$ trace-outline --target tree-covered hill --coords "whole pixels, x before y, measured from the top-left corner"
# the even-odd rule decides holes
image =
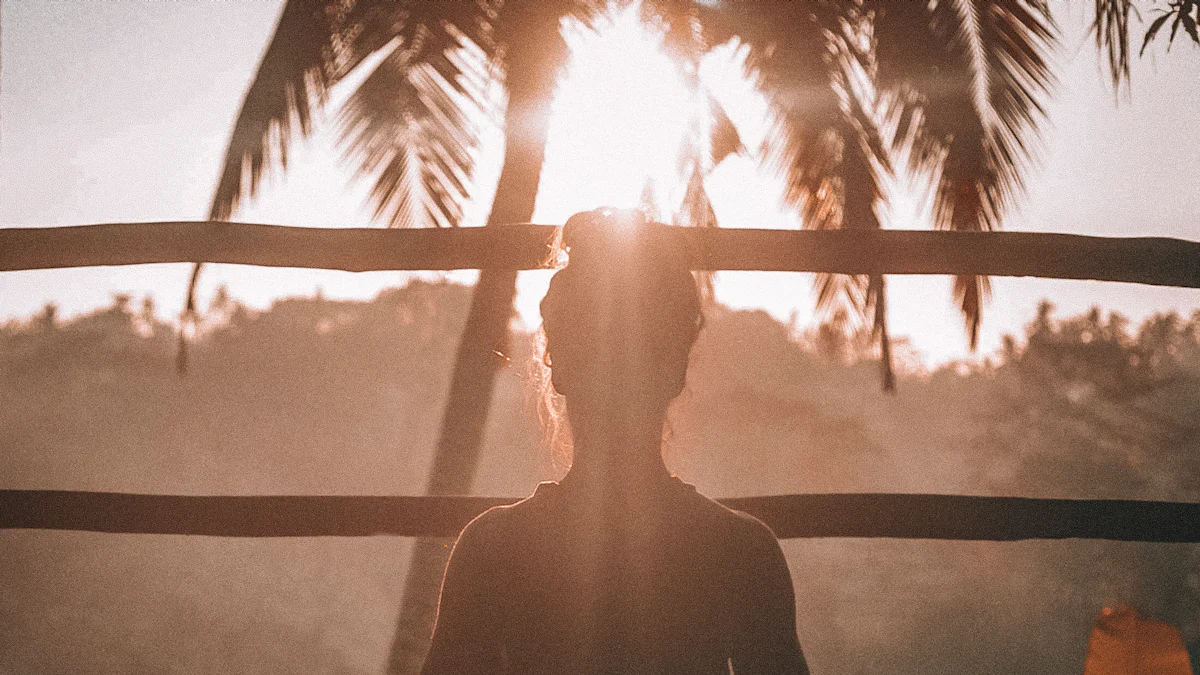
[[[827,328],[802,335],[761,313],[713,308],[695,351],[686,394],[673,409],[668,465],[711,496],[806,492],[877,491],[1200,500],[1200,341],[1200,317],[1159,316],[1136,328],[1099,312],[1059,320],[1045,305],[1026,330],[988,363],[904,375],[895,397],[878,393],[877,367],[857,337]],[[197,337],[188,376],[175,376],[173,331],[125,297],[92,314],[64,321],[48,313],[0,328],[0,486],[200,494],[419,494],[427,471],[470,290],[453,284],[414,282],[365,303],[297,297],[257,313],[220,298]],[[0,542],[0,673],[284,673],[377,673],[386,659],[411,542],[395,538],[263,540],[6,531]],[[1187,641],[1200,636],[1198,547],[1075,541],[1019,543],[923,542],[896,540],[785,541],[797,591],[800,636],[815,673],[1078,673],[1094,616],[1107,603],[1128,602],[1180,626]],[[559,474],[539,437],[528,366],[533,340],[523,335],[498,386],[476,493],[519,496]]]

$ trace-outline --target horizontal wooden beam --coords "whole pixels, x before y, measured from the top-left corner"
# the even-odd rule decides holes
[[[556,227],[525,224],[451,229],[305,228],[220,222],[167,222],[111,224],[50,228],[0,228],[0,271],[178,262],[205,262],[354,271],[502,268],[531,269],[543,267]],[[1029,232],[965,233],[922,231],[820,231],[680,228],[678,236],[689,239],[695,269],[901,274],[968,274],[1099,280],[1200,288],[1200,243],[1160,237],[1115,238]]]
[[[516,498],[472,497],[294,496],[188,496],[42,490],[0,490],[0,529],[42,529],[118,533],[196,535],[231,537],[288,537],[385,535],[453,537],[475,516],[493,506],[515,502]],[[1042,499],[921,494],[875,494],[854,493],[790,495],[720,499],[723,504],[754,515],[770,526],[779,538],[849,537],[1003,541],[1076,538],[1150,542],[1200,542],[1200,504],[1144,501]]]

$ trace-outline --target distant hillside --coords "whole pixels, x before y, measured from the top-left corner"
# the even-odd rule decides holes
[[[764,313],[713,308],[694,354],[687,392],[673,410],[668,465],[713,496],[802,492],[887,491],[1200,500],[1200,354],[1197,318],[1157,317],[1136,330],[1098,313],[1058,321],[1046,306],[991,365],[904,376],[896,396],[879,393],[877,366],[851,337],[822,333],[798,336]],[[290,298],[258,314],[222,298],[192,348],[190,374],[174,374],[175,335],[124,298],[105,310],[65,322],[48,314],[0,328],[0,487],[84,489],[193,494],[418,494],[424,482],[470,289],[452,284],[415,282],[366,302]],[[383,669],[411,542],[397,538],[253,540],[18,531],[0,534],[0,673],[378,673]],[[1105,602],[1131,602],[1182,627],[1188,641],[1200,636],[1198,547],[1091,542],[977,543],[845,540],[786,541],[797,592],[800,635],[815,673],[1078,673],[1092,620]],[[526,368],[533,341],[518,335],[511,367],[500,376],[476,493],[519,496],[558,474],[540,443]]]

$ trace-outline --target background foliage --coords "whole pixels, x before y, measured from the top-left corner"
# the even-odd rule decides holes
[[[868,336],[845,333],[835,321],[803,335],[763,314],[714,308],[694,354],[688,392],[673,412],[669,466],[706,493],[721,496],[799,492],[874,491],[1200,500],[1197,409],[1200,405],[1200,317],[1158,316],[1138,326],[1100,312],[1060,319],[1044,304],[1026,329],[988,363],[921,372],[911,357],[896,396],[880,395]],[[258,314],[220,297],[200,329],[191,376],[174,376],[172,331],[127,297],[96,313],[62,322],[51,312],[0,328],[0,487],[86,489],[191,494],[419,494],[429,468],[455,345],[470,299],[469,287],[414,281],[366,303],[292,298]],[[0,672],[376,673],[386,661],[411,541],[389,538],[262,541],[28,531],[0,534]],[[801,639],[816,673],[1078,673],[1094,616],[1106,603],[1127,602],[1181,627],[1186,641],[1200,638],[1198,547],[1078,541],[1014,543],[926,542],[895,540],[795,540],[784,543],[796,584]],[[513,365],[500,376],[476,489],[479,494],[520,495],[558,474],[540,446],[525,364],[531,340],[520,335]]]

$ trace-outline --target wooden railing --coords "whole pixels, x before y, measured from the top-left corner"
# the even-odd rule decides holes
[[[534,269],[545,266],[556,227],[525,224],[480,228],[404,230],[305,228],[220,222],[163,222],[43,228],[0,228],[0,271],[178,262],[206,262],[355,271],[503,268]],[[858,274],[962,274],[1096,280],[1200,288],[1200,243],[1158,237],[1114,238],[1044,233],[963,233],[916,231],[818,231],[678,228],[676,236],[686,239],[694,269],[823,272]],[[0,529],[33,528],[100,532],[255,537],[400,535],[405,536],[453,536],[476,514],[514,499],[478,497],[265,496],[187,496],[32,490],[0,490]],[[1200,542],[1200,504],[1113,500],[1076,500],[910,494],[825,494],[733,498],[720,501],[761,518],[782,538],[827,537],[889,537],[923,539],[998,540],[1082,538],[1158,542]]]
[[[523,224],[481,228],[432,229],[306,228],[219,222],[163,222],[47,228],[0,228],[0,271],[178,262],[205,262],[354,271],[479,269],[486,268],[534,269],[544,266],[557,227]],[[1098,280],[1200,288],[1200,242],[1153,237],[1115,238],[1063,234],[1015,232],[969,233],[922,231],[821,231],[677,228],[677,236],[688,239],[695,269],[897,274],[961,274]]]
[[[425,496],[189,496],[34,490],[0,490],[0,529],[46,529],[135,534],[164,534],[233,537],[290,537],[387,535],[453,537],[474,517],[491,507],[516,502],[516,498]],[[917,494],[810,494],[718,499],[726,506],[752,514],[770,526],[779,538],[841,537],[1003,541],[1075,538],[1154,542],[1200,542],[1200,504],[1119,500],[1081,500]]]

